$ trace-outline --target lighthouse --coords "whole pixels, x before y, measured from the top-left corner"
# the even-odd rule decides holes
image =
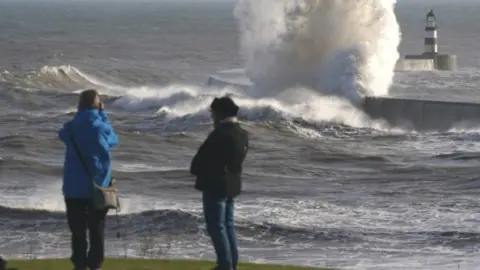
[[[396,70],[457,70],[457,56],[449,54],[440,54],[438,48],[438,31],[436,19],[437,19],[432,8],[425,16],[425,27],[424,50],[422,54],[406,54],[403,59],[398,59],[396,66]]]
[[[437,40],[438,36],[437,30],[436,19],[433,9],[426,15],[425,37],[424,42],[424,54],[429,56],[431,57],[435,57],[438,53],[438,44]]]

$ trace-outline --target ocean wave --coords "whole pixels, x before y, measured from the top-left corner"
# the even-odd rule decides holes
[[[295,227],[267,222],[258,223],[240,219],[237,223],[237,229],[240,235],[247,237],[252,237],[258,240],[266,240],[285,241],[302,239],[308,241],[327,241],[360,242],[383,239],[410,240],[418,243],[427,242],[431,245],[445,245],[464,246],[480,243],[480,233],[457,231],[410,231],[358,230],[335,228],[319,228]],[[180,210],[165,209],[161,210],[153,210],[119,216],[118,223],[115,221],[116,217],[110,215],[108,223],[109,230],[123,231],[128,229],[132,233],[139,237],[153,233],[204,233],[205,227],[203,217],[199,214],[190,213]],[[27,230],[47,231],[58,230],[58,226],[64,225],[65,213],[42,210],[11,208],[0,205],[0,216],[3,221],[1,226],[7,226],[9,230],[20,228]]]
[[[443,159],[447,159],[457,161],[462,161],[479,160],[480,158],[480,152],[458,152],[456,153],[438,154],[434,156],[434,158]]]
[[[144,178],[153,179],[160,177],[164,177],[170,179],[184,179],[189,177],[188,168],[150,166],[146,164],[133,163],[129,162],[119,162],[118,159],[112,171],[113,175],[114,174],[125,182],[132,181],[138,181],[139,178],[144,179]],[[58,177],[62,174],[63,166],[61,159],[60,159],[55,162],[38,160],[24,157],[8,156],[0,157],[0,170],[5,173],[7,171],[23,171],[28,170],[29,175],[37,175],[38,178],[47,176]]]
[[[286,90],[274,98],[266,98],[252,97],[241,90],[233,88],[213,88],[183,85],[172,85],[161,89],[149,89],[145,88],[140,91],[131,91],[112,103],[114,107],[130,111],[156,110],[155,115],[166,125],[183,125],[192,126],[210,121],[208,106],[213,98],[222,95],[231,95],[241,108],[238,116],[243,120],[250,122],[280,122],[287,121],[294,127],[298,121],[314,124],[332,123],[345,125],[357,128],[371,128],[383,130],[389,129],[388,125],[381,121],[375,121],[370,118],[358,108],[342,98],[323,96],[315,93],[308,89],[292,89]]]
[[[116,94],[119,95],[129,90],[130,88],[117,83],[109,82],[109,80],[101,76],[93,75],[83,71],[76,67],[69,65],[62,65],[58,66],[44,66],[38,70],[34,70],[25,74],[14,74],[7,71],[0,74],[0,82],[7,83],[12,86],[28,91],[45,91],[45,90],[64,93],[67,92],[80,91],[85,89],[94,88],[100,90],[107,91],[112,95]]]
[[[166,210],[153,210],[119,216],[118,224],[113,216],[107,222],[111,230],[123,231],[127,229],[138,237],[153,233],[152,230],[160,232],[179,233],[203,233],[205,229],[203,217],[199,214],[194,214],[178,210],[164,209]],[[338,240],[350,238],[354,238],[354,233],[333,229],[317,230],[319,229],[311,230],[307,228],[297,228],[268,223],[263,223],[259,224],[246,221],[238,221],[237,228],[240,234],[245,235],[252,236],[258,239],[277,239],[278,237],[289,238],[307,238],[311,240]],[[0,206],[0,215],[5,222],[0,226],[7,226],[10,230],[19,227],[25,230],[49,231],[57,229],[59,224],[64,222],[65,216],[65,212],[54,212],[43,210],[10,208],[8,207]],[[35,224],[33,227],[28,226]]]
[[[20,81],[27,86],[43,90],[55,88],[63,94],[71,93],[76,94],[87,88],[95,88],[111,102],[112,109],[125,113],[148,112],[158,117],[165,126],[179,125],[184,126],[194,126],[209,121],[208,106],[215,96],[231,95],[241,107],[240,117],[247,121],[285,121],[301,120],[311,123],[322,123],[329,122],[356,127],[369,127],[377,129],[383,129],[388,128],[385,123],[372,120],[358,108],[342,98],[325,96],[310,89],[302,88],[287,89],[272,96],[265,97],[259,96],[234,87],[225,87],[221,88],[181,84],[173,84],[165,86],[147,86],[129,87],[115,84],[97,76],[88,74],[73,66],[66,65],[62,66],[45,66],[40,70],[23,77],[10,74],[3,74],[3,79]]]
[[[231,86],[223,87],[206,86],[183,84],[172,84],[164,86],[147,86],[129,87],[125,85],[117,85],[97,75],[91,75],[73,66],[47,66],[22,78],[8,73],[1,75],[33,82],[37,80],[49,84],[47,88],[54,85],[53,81],[63,87],[64,83],[75,86],[68,91],[64,89],[60,93],[48,94],[50,90],[39,90],[44,92],[27,94],[23,95],[19,102],[24,102],[29,100],[34,103],[43,100],[37,107],[48,106],[49,110],[34,112],[43,116],[61,116],[75,111],[71,104],[70,109],[52,113],[51,103],[60,100],[63,104],[74,103],[72,95],[76,95],[86,88],[97,88],[106,102],[108,108],[116,113],[127,115],[147,115],[149,121],[136,126],[146,127],[142,131],[157,130],[168,132],[194,129],[211,122],[208,107],[215,96],[231,95],[241,108],[239,117],[245,122],[259,123],[269,127],[271,122],[283,125],[283,129],[302,137],[313,138],[319,138],[325,136],[346,137],[363,135],[375,136],[379,133],[405,133],[406,131],[392,127],[382,120],[374,120],[364,113],[362,109],[347,99],[341,97],[322,94],[313,89],[298,87],[291,88],[276,92],[275,95],[267,94],[262,96],[260,92],[256,92]],[[41,85],[36,86],[45,89]],[[31,99],[27,97],[33,95]]]
[[[35,139],[35,137],[26,135],[9,135],[5,136],[0,136],[0,145],[1,145],[6,148],[24,148],[25,146],[25,142],[30,141]]]
[[[35,180],[44,178],[45,177],[56,177],[60,176],[62,172],[62,167],[54,166],[37,161],[24,159],[13,157],[3,157],[0,161],[0,171],[5,174],[5,173],[10,172],[18,173],[23,171],[25,176],[29,176],[35,179]]]

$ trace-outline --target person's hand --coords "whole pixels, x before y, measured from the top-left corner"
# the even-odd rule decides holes
[[[104,110],[104,103],[103,102],[99,102],[98,107],[99,110]]]

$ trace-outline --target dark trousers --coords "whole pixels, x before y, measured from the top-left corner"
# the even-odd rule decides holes
[[[92,209],[91,201],[87,199],[70,199],[66,198],[66,211],[68,224],[71,232],[71,243],[72,253],[71,260],[76,268],[82,269],[86,268],[95,269],[100,269],[104,260],[104,237],[105,221],[107,210],[100,211]],[[87,229],[89,237],[90,247],[87,253],[88,244],[87,241]]]
[[[237,269],[238,257],[238,250],[236,234],[234,225],[234,200],[230,198],[214,196],[203,192],[203,208],[207,231],[211,238],[217,257],[217,269],[224,270]]]
[[[0,270],[5,270],[6,268],[7,263],[5,259],[0,255]]]

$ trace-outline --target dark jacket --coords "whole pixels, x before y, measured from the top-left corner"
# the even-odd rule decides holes
[[[190,171],[196,178],[195,188],[203,192],[222,197],[234,197],[240,194],[242,186],[241,175],[244,161],[249,147],[248,134],[236,121],[230,121],[228,120],[218,124],[216,128],[211,132],[205,141],[201,146],[192,161]]]
[[[5,270],[7,265],[7,261],[0,255],[0,270]]]
[[[66,146],[63,177],[63,193],[66,198],[91,198],[93,191],[93,184],[76,153],[71,140],[71,132],[72,132],[77,146],[81,152],[82,157],[89,169],[97,184],[103,187],[109,186],[111,178],[111,156],[110,152],[111,148],[118,144],[118,138],[111,125],[105,112],[94,109],[89,110],[85,109],[79,109],[72,121],[67,122],[59,132],[60,139]]]

